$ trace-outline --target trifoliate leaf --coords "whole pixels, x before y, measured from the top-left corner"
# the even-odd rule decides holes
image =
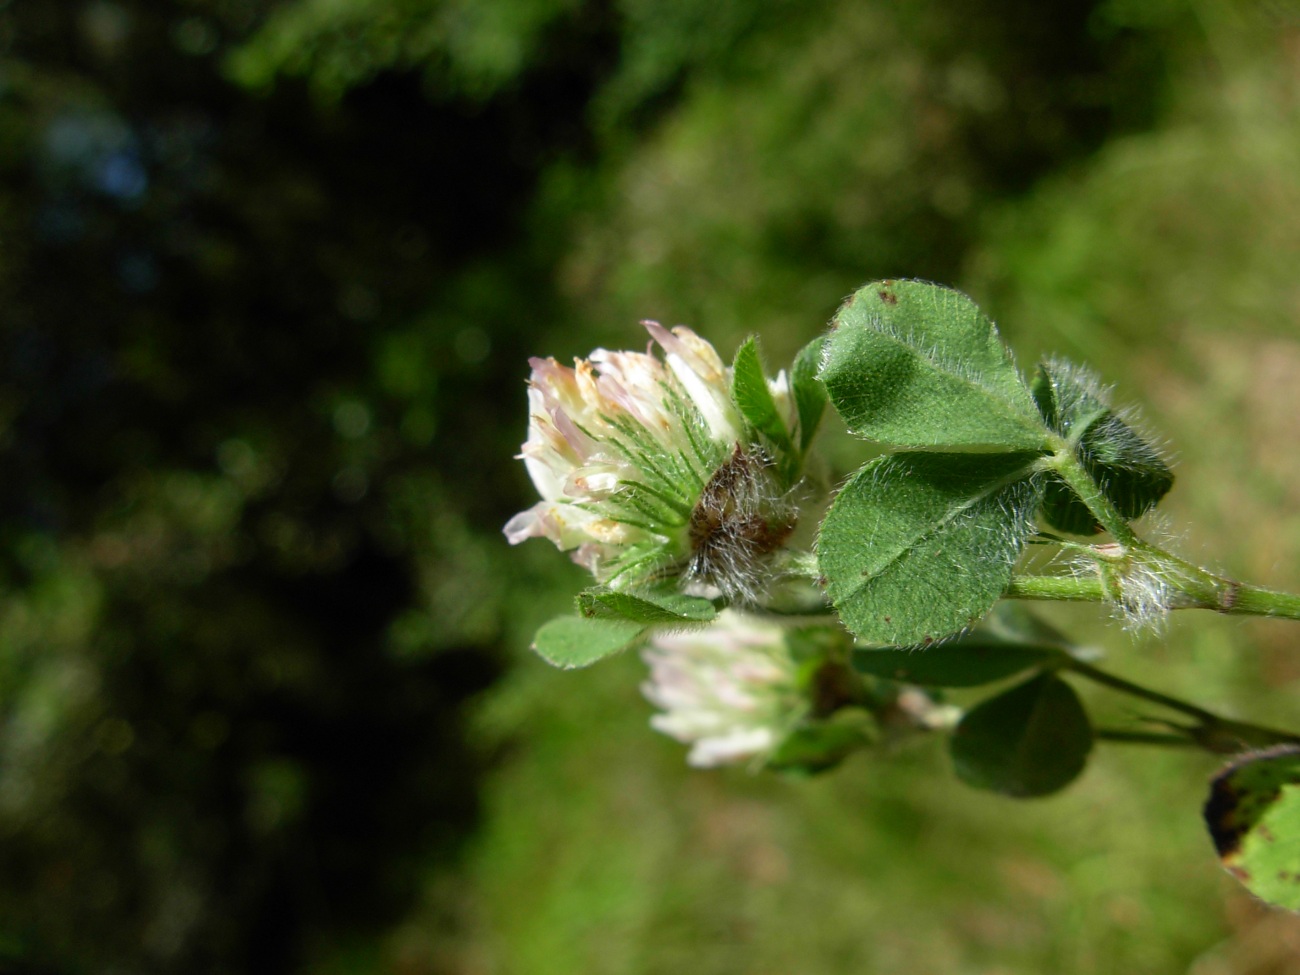
[[[799,418],[799,450],[806,452],[819,426],[827,401],[827,393],[824,385],[817,376],[825,343],[825,337],[820,337],[807,345],[798,353],[792,366],[790,378],[791,388]]]
[[[623,619],[642,624],[685,623],[704,623],[716,618],[717,612],[712,602],[705,598],[689,596],[672,589],[646,589],[618,591],[602,587],[594,587],[581,592],[577,598],[577,609],[584,618]]]
[[[587,666],[638,643],[647,628],[642,624],[625,619],[611,618],[589,618],[578,616],[565,616],[551,620],[539,629],[534,639],[533,648],[544,660],[560,668],[573,669]]]
[[[966,295],[940,286],[916,281],[880,281],[859,289],[837,313],[821,373],[831,401],[853,433],[884,443],[905,446],[982,446],[1016,450],[1042,449],[1046,443],[1046,427],[993,324]]]
[[[1034,398],[1050,426],[1070,443],[1081,463],[1122,517],[1129,521],[1138,518],[1159,502],[1172,486],[1174,477],[1156,447],[1129,426],[1106,404],[1104,392],[1092,374],[1062,361],[1040,364],[1034,383]],[[1046,484],[1042,510],[1045,521],[1058,530],[1085,535],[1094,534],[1102,530],[1092,512],[1065,482],[1054,475]]]
[[[1203,813],[1224,867],[1241,881],[1256,897],[1289,910],[1300,910],[1300,746],[1287,745],[1248,755],[1226,767],[1214,780]]]
[[[819,565],[828,593],[846,626],[864,641],[898,645],[930,643],[974,624],[992,607],[1010,582],[1012,569],[1024,545],[1040,495],[1034,471],[1038,454],[951,454],[906,452],[880,458],[867,464],[838,494],[821,528],[818,543]]]
[[[778,411],[766,378],[757,339],[751,336],[738,349],[733,362],[732,395],[738,408],[749,424],[778,446],[788,450],[791,446],[790,434]]]
[[[963,717],[951,737],[950,750],[958,777],[972,786],[1022,798],[1042,796],[1059,790],[1075,779],[1084,767],[1093,742],[1093,733],[1083,705],[1070,685],[1051,673],[1033,678],[975,706]]]

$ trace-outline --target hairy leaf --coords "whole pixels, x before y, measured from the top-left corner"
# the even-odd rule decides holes
[[[1013,566],[1023,548],[1039,498],[1038,479],[1032,476],[1037,454],[950,454],[909,452],[883,457],[867,464],[838,494],[822,526],[818,542],[819,565],[831,599],[846,626],[864,641],[887,644],[919,644],[934,641],[974,624],[988,611],[1009,584]]]
[[[710,621],[718,614],[710,599],[685,595],[673,589],[646,589],[618,591],[602,587],[594,587],[581,592],[577,598],[577,609],[583,617],[622,619],[642,624],[683,623],[701,623]]]
[[[1174,477],[1156,447],[1121,419],[1106,403],[1104,392],[1092,374],[1062,361],[1040,364],[1033,387],[1035,400],[1049,425],[1070,442],[1084,467],[1119,513],[1127,520],[1138,518],[1159,502],[1172,486]],[[1084,535],[1097,533],[1102,529],[1087,506],[1064,481],[1054,476],[1046,484],[1042,510],[1045,521],[1059,530]]]
[[[879,442],[904,446],[992,446],[1010,450],[1033,450],[1046,446],[1046,427],[993,324],[966,295],[940,286],[916,281],[879,281],[857,291],[836,315],[821,374],[832,403],[854,433]]]
[[[578,616],[565,616],[551,620],[539,629],[534,639],[533,648],[544,660],[558,667],[569,669],[581,668],[634,645],[641,639],[646,627],[639,623],[624,619],[610,618],[589,618]]]

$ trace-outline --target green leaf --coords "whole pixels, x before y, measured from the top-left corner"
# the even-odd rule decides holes
[[[1029,669],[1050,663],[1061,656],[1062,651],[1055,647],[1013,642],[978,633],[925,647],[858,648],[854,651],[853,666],[859,672],[886,679],[932,687],[971,687],[993,682]]]
[[[737,406],[748,423],[778,446],[788,450],[791,446],[790,434],[778,411],[766,379],[761,354],[756,337],[751,336],[738,349],[733,362],[732,395]]]
[[[1095,375],[1088,370],[1060,359],[1050,359],[1038,365],[1031,387],[1032,396],[1042,416],[1051,429],[1062,436],[1076,441],[1089,424],[1109,410],[1106,391]]]
[[[715,618],[718,612],[710,600],[686,595],[672,589],[646,589],[618,591],[602,587],[594,587],[581,592],[577,598],[577,609],[583,617],[591,618],[622,619],[646,625],[669,623],[705,623]]]
[[[1129,426],[1106,404],[1102,388],[1090,373],[1066,362],[1053,361],[1039,365],[1034,384],[1034,397],[1047,422],[1071,443],[1079,460],[1107,498],[1127,521],[1138,518],[1159,502],[1172,486],[1174,477],[1155,446]],[[1090,509],[1061,478],[1053,476],[1045,487],[1042,511],[1044,519],[1055,529],[1085,536],[1102,531]]]
[[[1300,910],[1300,746],[1286,745],[1248,755],[1226,767],[1214,780],[1203,813],[1223,865],[1257,897],[1288,910]]]
[[[558,667],[569,669],[585,667],[638,643],[646,628],[642,624],[625,619],[566,616],[551,620],[539,629],[534,639],[533,648],[544,660]]]
[[[805,346],[796,356],[791,370],[790,383],[799,418],[799,449],[806,452],[819,426],[827,401],[826,388],[817,376],[826,339],[819,337]]]
[[[960,721],[949,744],[957,775],[970,785],[1016,797],[1036,797],[1056,792],[1074,780],[1084,767],[1093,742],[1092,728],[1081,702],[1071,686],[1051,673],[1033,678],[972,708]]]
[[[837,313],[821,373],[831,401],[853,433],[880,442],[905,446],[994,446],[1009,450],[1043,449],[1048,435],[1032,398],[992,323],[966,295],[940,286],[914,281],[880,281],[859,289]]]
[[[840,491],[823,522],[818,541],[819,566],[829,595],[846,626],[864,641],[900,645],[929,643],[974,624],[991,608],[1010,582],[1013,566],[1025,543],[1039,498],[1038,479],[1032,476],[1038,454],[971,454],[899,453],[870,462]]]

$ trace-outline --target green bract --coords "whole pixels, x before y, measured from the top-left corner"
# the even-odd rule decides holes
[[[617,591],[602,587],[594,587],[579,594],[577,601],[579,611],[584,617],[624,619],[645,624],[668,623],[682,624],[708,622],[718,614],[711,600],[683,594],[670,587],[633,591]]]
[[[796,357],[791,373],[791,385],[799,420],[799,449],[806,453],[817,430],[827,402],[827,394],[824,386],[817,376],[824,347],[824,339],[819,338],[805,346]]]
[[[779,411],[765,375],[757,338],[751,336],[738,350],[733,361],[732,372],[732,389],[734,400],[741,413],[752,426],[774,444],[788,451],[792,445],[790,431]]]

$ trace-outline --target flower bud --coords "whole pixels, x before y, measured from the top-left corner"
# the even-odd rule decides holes
[[[709,629],[656,635],[642,656],[650,668],[650,678],[642,686],[643,695],[663,712],[650,719],[653,728],[691,746],[687,761],[694,767],[711,767],[764,759],[774,753],[809,707],[798,685],[798,669],[780,627],[725,610]]]

